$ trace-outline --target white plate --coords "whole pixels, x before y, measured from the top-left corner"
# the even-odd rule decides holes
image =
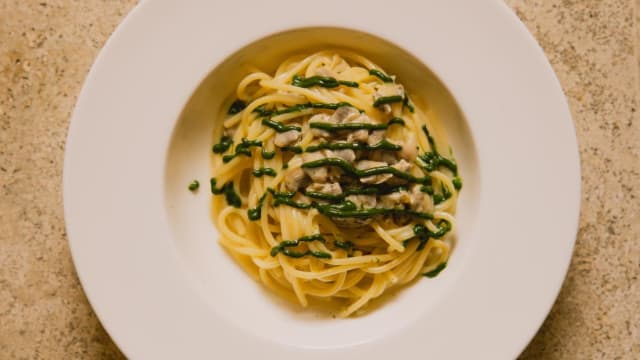
[[[540,48],[516,17],[502,2],[469,0],[356,2],[329,0],[311,5],[292,0],[260,2],[164,1],[145,1],[130,14],[108,42],[90,72],[79,99],[68,135],[64,172],[65,217],[74,261],[86,294],[106,329],[127,356],[137,359],[256,358],[299,359],[378,359],[414,355],[444,359],[505,359],[517,357],[539,327],[557,295],[569,263],[577,230],[580,196],[580,168],[574,129],[561,88]],[[328,319],[280,302],[242,272],[216,242],[217,233],[209,221],[208,164],[213,112],[233,90],[243,65],[257,63],[267,67],[287,52],[324,45],[341,45],[365,53],[400,78],[415,96],[425,98],[446,124],[465,182],[459,204],[457,245],[446,271],[434,279],[422,279],[365,317],[344,320]],[[197,195],[189,193],[185,188],[194,177],[204,184]]]

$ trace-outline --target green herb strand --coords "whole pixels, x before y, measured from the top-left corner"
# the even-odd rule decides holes
[[[426,193],[430,195],[433,195],[434,193],[433,187],[430,185],[424,185],[420,187],[420,191],[424,193]]]
[[[223,153],[227,151],[231,146],[233,142],[231,137],[225,135],[221,137],[220,142],[214,145],[213,144],[212,151],[215,153]]]
[[[377,69],[370,69],[369,72],[369,74],[377,77],[381,80],[386,83],[390,83],[394,82],[393,78],[389,76],[383,72]]]
[[[460,190],[462,187],[462,179],[459,177],[457,176],[452,179],[453,186],[454,185],[455,190]]]
[[[441,238],[451,230],[451,223],[442,219],[438,224],[438,229],[434,232],[430,231],[427,227],[421,224],[416,224],[413,228],[414,235],[418,238],[420,243],[417,250],[422,250],[430,238],[438,239]]]
[[[443,166],[449,169],[457,176],[458,170],[456,162],[447,158],[443,157],[438,151],[435,142],[433,138],[430,134],[425,125],[423,125],[422,129],[425,134],[432,149],[432,151],[419,155],[418,157],[423,163],[422,168],[428,172],[435,171],[441,166]]]
[[[261,210],[263,205],[266,198],[267,193],[265,192],[259,199],[256,207],[248,209],[248,219],[251,221],[259,220],[261,217]]]
[[[266,189],[272,194],[274,200],[273,202],[273,206],[276,207],[282,204],[296,208],[301,209],[308,209],[312,207],[312,205],[303,203],[297,202],[292,199],[296,193],[294,192],[277,192],[271,188]]]
[[[392,125],[406,125],[403,119],[398,117],[394,117],[386,124],[357,123],[339,123],[339,124],[324,122],[310,122],[308,127],[312,128],[319,129],[330,132],[334,132],[348,130],[352,131],[365,129],[366,130],[384,130],[388,129]]]
[[[345,194],[341,194],[337,195],[320,192],[308,191],[304,191],[304,195],[310,198],[321,200],[330,201],[337,201],[341,200],[345,198]]]
[[[311,108],[316,109],[320,109],[335,110],[341,107],[350,106],[348,107],[353,107],[350,103],[346,102],[330,103],[313,103],[309,102],[291,106],[283,109],[277,110],[269,110],[264,108],[264,106],[260,106],[254,109],[253,112],[258,113],[262,117],[272,116],[290,113],[297,112],[307,109]],[[358,111],[363,112],[362,109]]]
[[[274,111],[265,109],[265,105],[261,105],[257,107],[251,112],[257,113],[259,116],[264,117],[270,116],[274,113],[272,112]]]
[[[217,195],[224,194],[227,204],[234,207],[239,208],[241,205],[241,199],[234,189],[233,182],[228,182],[221,187],[222,188],[217,188],[217,181],[214,177],[210,179],[211,190],[212,194]]]
[[[446,268],[447,264],[446,260],[445,262],[439,264],[435,269],[424,274],[423,275],[429,278],[433,278],[437,276],[440,272]]]
[[[228,114],[231,115],[236,114],[240,112],[245,109],[247,105],[246,104],[244,101],[237,99],[239,100],[235,100],[231,105],[228,111]]]
[[[336,218],[366,218],[379,215],[407,215],[423,219],[432,219],[433,215],[408,209],[400,208],[376,208],[358,209],[353,202],[347,200],[338,204],[329,204],[325,205],[313,204],[313,207],[317,209],[320,213],[326,216]]]
[[[330,259],[332,258],[331,254],[325,252],[319,251],[315,251],[309,250],[305,252],[298,252],[291,250],[287,248],[283,248],[283,249],[279,251],[284,255],[289,257],[296,258],[301,258],[308,255],[315,256],[313,257],[324,259]]]
[[[299,75],[295,75],[292,81],[292,85],[298,87],[307,88],[315,86],[319,86],[327,88],[335,88],[341,85],[357,88],[360,85],[356,82],[350,81],[337,80],[336,78],[323,76],[314,76],[306,78]]]
[[[403,100],[403,107],[407,107],[411,113],[413,113],[415,112],[415,108],[414,107],[410,102],[408,96],[407,97],[405,93],[405,96]]]
[[[316,152],[324,149],[335,150],[343,150],[348,149],[356,151],[362,150],[373,151],[379,150],[388,151],[398,151],[402,149],[402,146],[392,143],[385,139],[383,139],[378,143],[373,145],[369,145],[365,143],[321,143],[316,145],[312,145],[306,148],[304,152]]]
[[[270,119],[263,119],[261,123],[264,125],[273,129],[277,132],[280,133],[291,131],[301,131],[301,128],[299,126],[291,125],[286,125],[280,122],[274,121]]]
[[[224,155],[222,159],[224,163],[228,163],[236,157],[240,155],[245,155],[243,156],[251,157],[251,147],[258,147],[262,146],[262,142],[258,140],[248,140],[244,137],[241,141],[241,143],[236,146],[234,154]]]
[[[223,188],[217,188],[217,179],[213,178],[210,179],[211,192],[212,194],[217,195],[222,194],[223,192],[224,185]]]
[[[316,168],[324,166],[335,166],[340,168],[347,173],[359,178],[382,174],[390,174],[410,182],[423,184],[431,180],[429,176],[419,178],[408,173],[399,170],[390,166],[384,166],[363,170],[356,169],[356,168],[346,161],[340,158],[326,158],[304,163],[300,166],[303,168]]]
[[[350,188],[346,189],[340,194],[335,195],[321,192],[307,191],[302,192],[304,195],[313,199],[325,200],[326,201],[339,201],[344,200],[347,196],[354,195],[386,195],[397,192],[402,191],[406,191],[406,187],[398,186],[396,187],[370,187]]]
[[[287,256],[297,258],[303,257],[307,255],[311,255],[320,258],[331,259],[331,254],[324,252],[318,252],[309,250],[305,252],[296,252],[287,248],[299,246],[301,242],[305,242],[320,241],[324,243],[326,241],[321,234],[314,234],[301,237],[295,240],[285,240],[281,242],[277,245],[271,248],[270,256],[275,257],[278,253],[282,253]]]
[[[276,153],[275,151],[267,151],[267,150],[263,148],[261,152],[262,157],[267,160],[272,159],[275,157]]]
[[[253,172],[252,172],[255,177],[269,176],[274,177],[278,174],[277,173],[273,168],[263,167],[262,168],[254,169]]]
[[[188,190],[192,191],[192,192],[197,190],[199,188],[199,184],[200,185],[198,180],[193,180],[188,186]]]
[[[275,191],[269,187],[268,191],[273,195],[273,206],[276,207],[281,205],[285,205],[300,209],[306,209],[315,208],[322,214],[329,217],[342,218],[365,218],[380,215],[406,215],[424,219],[432,219],[434,215],[408,209],[400,208],[376,208],[358,209],[353,202],[347,200],[336,204],[320,204],[313,202],[309,204],[297,202],[292,199],[296,192],[283,193]]]
[[[404,97],[400,95],[392,95],[394,96],[380,97],[375,100],[373,105],[374,107],[378,107],[382,105],[399,102],[403,101]]]

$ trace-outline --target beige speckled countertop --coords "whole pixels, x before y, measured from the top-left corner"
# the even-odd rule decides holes
[[[119,359],[123,357],[95,317],[78,282],[70,256],[63,219],[61,188],[61,176],[65,139],[71,113],[86,73],[106,39],[136,1],[0,0],[0,359]],[[544,325],[524,353],[521,359],[640,359],[640,154],[639,63],[640,28],[637,23],[640,0],[506,0],[541,44],[554,67],[569,101],[579,139],[583,177],[582,209],[579,233],[570,269],[560,295]]]

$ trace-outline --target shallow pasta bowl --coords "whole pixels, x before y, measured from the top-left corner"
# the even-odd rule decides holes
[[[64,173],[65,215],[73,257],[82,285],[99,318],[124,353],[133,358],[165,358],[258,357],[343,359],[368,356],[373,359],[419,354],[445,358],[513,358],[524,348],[544,319],[558,293],[571,256],[579,212],[580,173],[575,132],[562,91],[542,51],[515,16],[500,2],[455,1],[397,2],[391,15],[387,4],[328,1],[322,7],[341,11],[310,11],[289,0],[247,5],[237,3],[150,1],[138,5],[109,40],[89,74],[74,113],[67,144]],[[331,319],[282,303],[249,278],[217,243],[217,234],[209,215],[209,193],[204,186],[195,195],[185,189],[192,179],[208,182],[211,134],[217,110],[234,91],[236,83],[250,64],[269,68],[290,53],[326,48],[341,47],[362,53],[402,80],[414,97],[421,98],[443,121],[460,166],[465,183],[458,205],[457,243],[447,269],[434,279],[422,279],[367,315],[351,319]]]

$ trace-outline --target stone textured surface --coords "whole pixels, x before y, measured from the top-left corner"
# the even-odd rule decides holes
[[[63,221],[61,189],[61,173],[66,132],[75,100],[88,69],[111,32],[134,5],[136,1],[62,0],[0,0],[0,359],[119,359],[123,357],[96,319],[80,287],[70,257]],[[583,201],[579,234],[570,270],[556,304],[538,334],[522,355],[522,359],[640,359],[640,149],[639,58],[640,30],[637,24],[640,0],[506,0],[541,44],[557,73],[569,101],[579,139],[583,176]]]
[[[638,36],[636,7],[640,1],[611,0],[575,1],[517,1],[507,1],[528,27],[545,51],[558,76],[569,101],[579,141],[582,167],[582,203],[580,229],[570,269],[556,304],[538,334],[523,355],[522,359],[640,359],[640,142]]]

